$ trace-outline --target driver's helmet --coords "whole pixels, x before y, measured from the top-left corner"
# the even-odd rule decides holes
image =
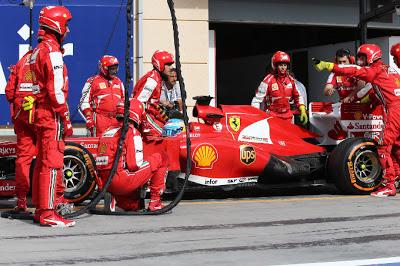
[[[185,125],[183,120],[182,119],[172,118],[174,119],[169,119],[165,125],[163,127],[162,132],[162,136],[165,137],[172,137],[177,135],[181,133],[181,132],[185,132]]]

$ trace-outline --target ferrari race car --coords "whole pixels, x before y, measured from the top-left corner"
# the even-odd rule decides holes
[[[219,108],[208,106],[212,97],[206,96],[195,97],[196,103],[192,113],[199,121],[190,123],[191,156],[192,167],[189,179],[191,186],[201,186],[220,187],[227,190],[242,186],[253,186],[268,187],[280,185],[298,184],[307,185],[325,183],[334,183],[342,193],[353,194],[369,193],[379,185],[381,180],[381,170],[376,151],[374,139],[378,138],[383,125],[382,112],[379,108],[371,109],[368,105],[358,104],[309,103],[311,131],[272,116],[249,105],[223,105]],[[88,198],[96,188],[96,154],[98,147],[98,138],[71,138],[67,140],[64,157],[64,170],[65,195],[71,202],[80,202]],[[186,142],[185,131],[177,134],[144,144],[144,155],[163,149],[168,152],[170,163],[170,172],[179,173],[178,180],[184,177],[186,166]],[[0,142],[0,196],[13,196],[15,188],[14,173],[15,149],[15,142]]]
[[[379,106],[373,108],[367,104],[311,103],[309,107],[310,112],[311,132],[299,126],[272,116],[260,110],[247,105],[223,105],[219,108],[209,106],[210,97],[196,97],[197,102],[193,111],[193,116],[198,118],[198,122],[190,122],[191,155],[193,164],[189,180],[193,183],[204,186],[220,186],[226,189],[230,189],[234,186],[243,186],[254,185],[264,187],[276,186],[282,184],[308,185],[326,183],[334,183],[343,193],[352,194],[363,194],[371,192],[381,183],[381,170],[376,151],[376,145],[374,141],[378,139],[383,128],[383,119],[382,110]],[[186,158],[185,142],[182,138],[180,146],[180,166],[184,169]]]

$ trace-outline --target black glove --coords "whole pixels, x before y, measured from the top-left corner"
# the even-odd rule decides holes
[[[315,65],[320,63],[320,60],[313,57],[312,60]]]

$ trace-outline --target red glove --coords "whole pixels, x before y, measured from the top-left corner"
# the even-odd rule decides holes
[[[70,120],[69,111],[68,111],[61,115],[61,119],[63,123],[63,138],[65,138],[73,135],[73,128]]]
[[[93,114],[91,110],[88,108],[82,111],[86,119],[86,127],[89,131],[90,132],[90,136],[93,136],[93,133],[95,125],[93,118]]]

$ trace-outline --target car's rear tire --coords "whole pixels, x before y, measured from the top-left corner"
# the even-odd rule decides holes
[[[330,178],[335,184],[340,191],[346,194],[368,194],[374,190],[379,186],[381,181],[382,171],[379,161],[375,143],[371,140],[360,138],[351,138],[343,141],[335,148],[329,157],[327,168]]]
[[[65,187],[65,191],[64,196],[69,202],[78,203],[82,202],[90,197],[94,190],[96,185],[95,178],[95,162],[93,156],[85,148],[78,144],[71,142],[65,142],[64,158],[63,179]]]

